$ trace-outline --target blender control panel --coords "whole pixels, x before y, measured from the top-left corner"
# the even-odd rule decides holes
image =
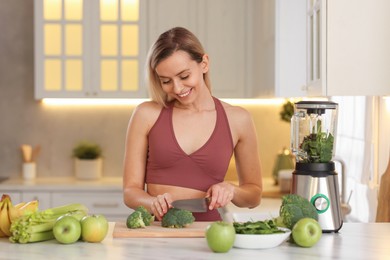
[[[310,201],[314,206],[319,214],[323,213],[327,211],[330,205],[330,202],[327,196],[323,194],[317,194],[313,196]]]

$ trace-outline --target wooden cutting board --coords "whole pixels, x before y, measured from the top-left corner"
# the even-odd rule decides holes
[[[187,227],[183,228],[165,228],[161,226],[161,222],[155,221],[151,225],[144,228],[134,229],[128,229],[125,222],[116,222],[113,233],[113,238],[147,238],[168,237],[173,238],[196,237],[205,237],[205,233],[206,227],[212,222],[195,222]]]

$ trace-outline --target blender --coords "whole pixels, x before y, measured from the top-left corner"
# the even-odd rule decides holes
[[[299,195],[308,199],[314,206],[318,213],[318,220],[323,232],[338,232],[343,223],[340,205],[340,199],[338,179],[338,175],[335,169],[334,157],[337,122],[338,104],[330,101],[301,101],[294,104],[294,113],[291,119],[291,151],[295,155],[296,163],[292,176],[291,193]]]

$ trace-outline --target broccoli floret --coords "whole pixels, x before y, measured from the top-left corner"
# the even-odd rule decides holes
[[[145,227],[145,224],[142,217],[142,213],[139,211],[134,211],[128,216],[126,224],[128,228],[134,229],[138,228],[142,228]]]
[[[154,220],[154,216],[150,214],[144,206],[140,206],[136,208],[135,211],[128,216],[126,224],[128,228],[132,228],[133,229],[138,228],[142,228],[146,226],[149,226]]]
[[[167,213],[163,216],[161,224],[162,224],[162,227],[175,228],[183,228],[193,223],[195,219],[191,212],[187,210],[180,209],[174,208],[170,208]]]
[[[301,218],[308,217],[313,219],[318,220],[318,214],[316,209],[307,199],[300,196],[296,194],[288,194],[282,197],[282,202],[279,213],[279,217],[276,218],[275,221],[278,226],[286,227],[292,229],[296,222],[298,222]]]
[[[136,211],[140,212],[142,214],[142,218],[145,225],[145,226],[149,226],[151,223],[152,222],[153,222],[155,218],[144,206],[140,206],[136,208]]]

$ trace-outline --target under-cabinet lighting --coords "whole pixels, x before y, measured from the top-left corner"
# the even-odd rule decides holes
[[[279,98],[271,98],[269,99],[220,99],[223,101],[232,105],[280,105],[284,103],[285,101],[285,99]]]
[[[390,96],[386,96],[382,97],[384,98],[386,106],[387,111],[390,112]]]
[[[137,105],[150,99],[118,99],[96,98],[91,99],[85,98],[45,98],[41,100],[44,105],[53,106],[77,106],[81,105],[84,106],[105,105],[105,106],[109,105],[113,105],[113,106],[117,105],[121,106],[125,105]],[[274,98],[270,99],[220,99],[226,102],[233,105],[280,105],[284,103],[286,99],[278,98]]]
[[[44,105],[55,106],[77,106],[81,105],[84,106],[84,105],[88,106],[103,105],[105,106],[110,105],[114,106],[118,105],[120,106],[133,105],[137,105],[143,102],[149,100],[147,99],[118,99],[98,98],[94,99],[82,98],[45,98],[41,100]]]
[[[132,98],[128,99],[112,98],[74,98],[45,98],[41,100],[44,105],[53,106],[93,106],[97,105],[108,106],[135,106],[143,102],[150,100],[145,98]],[[222,99],[224,98],[220,99],[232,105],[267,105],[271,105],[279,106],[286,102],[287,99],[281,98],[258,98],[250,99],[252,98],[244,99],[234,99],[236,98],[228,99]],[[325,100],[327,99],[321,98],[300,98],[306,100]],[[301,99],[288,99],[293,103]],[[387,100],[387,104],[390,104],[390,96]]]

